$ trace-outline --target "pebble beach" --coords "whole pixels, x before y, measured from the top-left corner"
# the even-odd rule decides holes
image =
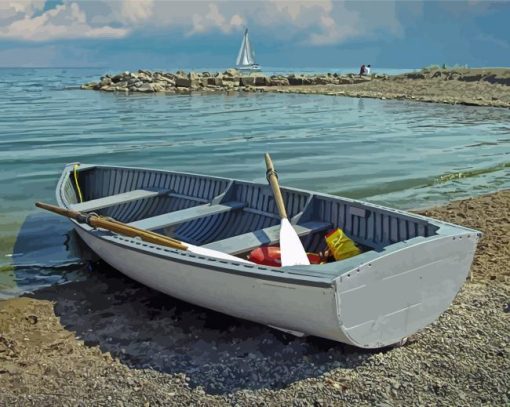
[[[478,229],[483,232],[472,268],[472,276],[449,309],[438,321],[416,334],[402,347],[368,351],[316,338],[295,338],[260,325],[228,317],[174,300],[122,277],[119,273],[104,266],[92,269],[90,279],[38,290],[31,295],[0,301],[0,405],[97,405],[112,406],[145,405],[294,405],[299,406],[376,405],[506,405],[510,400],[510,269],[510,191],[505,190],[488,195],[457,201],[420,212],[426,215]]]

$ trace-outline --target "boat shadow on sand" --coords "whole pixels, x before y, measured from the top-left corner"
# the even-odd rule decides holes
[[[256,323],[232,317],[181,301],[144,286],[126,277],[95,257],[75,233],[67,220],[46,214],[34,214],[26,219],[19,231],[14,248],[13,264],[16,281],[22,291],[29,291],[39,286],[29,297],[53,301],[56,314],[65,328],[72,331],[88,345],[98,345],[102,351],[109,352],[123,363],[134,368],[146,368],[170,374],[183,373],[190,378],[189,384],[194,387],[200,386],[209,393],[222,394],[244,389],[281,388],[301,379],[317,377],[335,368],[354,368],[370,359],[374,352],[315,337],[298,338]]]
[[[98,345],[102,351],[109,352],[123,363],[134,368],[147,368],[167,373],[185,373],[189,378],[191,387],[200,386],[209,393],[220,394],[244,389],[281,388],[299,380],[316,377],[338,367],[353,368],[365,362],[374,353],[335,342],[313,337],[298,338],[261,325],[229,316],[183,302],[158,292],[129,279],[101,262],[94,266],[87,280],[44,288],[30,296],[55,302],[55,311],[65,328],[75,332],[88,345]]]

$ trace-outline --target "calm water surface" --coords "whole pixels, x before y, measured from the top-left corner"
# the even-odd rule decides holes
[[[53,202],[56,182],[65,163],[74,162],[151,167],[246,179],[261,182],[265,180],[263,152],[271,152],[283,185],[357,198],[404,209],[430,206],[450,200],[486,193],[510,187],[510,110],[310,95],[266,94],[201,95],[133,95],[102,93],[77,89],[82,82],[95,80],[105,72],[101,69],[0,69],[0,296],[79,276],[82,255],[67,222],[36,211],[32,204],[37,200]]]

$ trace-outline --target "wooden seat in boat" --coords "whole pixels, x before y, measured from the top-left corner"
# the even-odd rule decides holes
[[[133,201],[143,199],[170,194],[171,190],[165,189],[166,190],[148,189],[138,189],[127,192],[87,201],[71,205],[71,209],[82,212],[89,212],[120,204],[122,204]]]
[[[208,204],[196,206],[155,216],[143,219],[129,223],[130,226],[148,230],[155,230],[187,222],[196,219],[235,210],[241,209],[247,205],[241,202],[228,202],[221,204]]]
[[[201,246],[203,247],[234,255],[246,252],[255,248],[266,245],[274,244],[279,242],[280,225],[275,225],[270,227],[220,240]],[[294,225],[293,226],[299,236],[302,237],[314,233],[326,230],[331,227],[331,223],[317,222],[312,221]]]

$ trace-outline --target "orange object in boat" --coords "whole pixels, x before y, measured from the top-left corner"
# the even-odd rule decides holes
[[[251,251],[248,257],[248,260],[258,264],[264,265],[272,267],[281,267],[281,256],[280,247],[274,246],[264,246],[255,249]],[[311,265],[312,264],[321,264],[321,258],[318,254],[314,253],[306,253]]]

